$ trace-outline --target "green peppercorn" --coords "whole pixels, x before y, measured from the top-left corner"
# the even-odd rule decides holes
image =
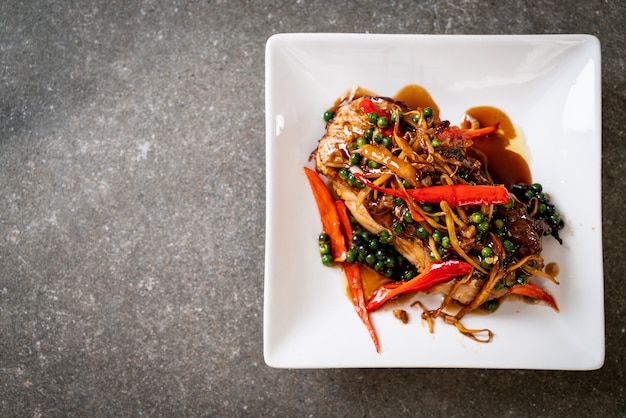
[[[515,250],[515,245],[512,241],[508,240],[504,240],[502,243],[503,247],[507,253],[513,253]]]
[[[395,124],[396,122],[397,121],[402,119],[402,113],[399,111],[393,111],[391,115],[391,122]]]
[[[352,153],[349,158],[349,160],[350,164],[355,165],[359,164],[361,161],[361,154],[359,153]]]
[[[364,137],[359,137],[356,142],[358,147],[361,147],[367,144],[368,144],[368,140]]]
[[[382,139],[381,145],[382,145],[387,148],[391,147],[393,143],[393,140],[391,136],[387,136]]]
[[[491,248],[489,247],[484,247],[481,249],[481,253],[482,257],[488,257],[492,256],[493,252]]]
[[[328,234],[324,232],[323,232],[319,234],[318,239],[319,242],[329,242],[330,240],[330,238]]]
[[[368,168],[375,169],[376,169],[380,168],[380,164],[377,162],[373,160],[367,160],[367,164]]]
[[[480,222],[477,226],[478,231],[483,232],[483,233],[488,231],[489,230],[489,226],[488,222],[484,221],[482,222]]]
[[[378,118],[376,123],[378,127],[382,129],[387,128],[389,124],[389,120],[387,117],[383,116],[382,116]]]
[[[545,212],[546,210],[546,204],[544,203],[539,203],[537,207],[538,212],[541,214]]]
[[[376,124],[378,120],[379,116],[376,112],[370,112],[368,115],[368,121],[371,123]]]
[[[494,299],[487,301],[482,304],[482,307],[488,311],[492,312],[496,310],[498,306],[498,302],[497,299]]]
[[[420,119],[420,115],[418,114],[414,114],[412,117],[412,121],[415,123],[419,123]]]
[[[535,196],[535,194],[532,190],[528,190],[524,193],[524,198],[525,196],[526,200],[530,200],[531,198]]]
[[[433,212],[434,208],[432,204],[428,203],[424,203],[420,205],[423,211],[430,213]]]
[[[384,230],[379,233],[379,238],[380,242],[385,244],[389,242],[390,236],[390,235],[389,231],[385,230]]]
[[[514,206],[514,199],[511,197],[510,197],[508,202],[507,203],[503,205],[505,209],[512,209]]]
[[[434,230],[432,234],[433,240],[436,242],[441,242],[443,235],[439,230]]]
[[[323,119],[325,122],[329,122],[334,116],[334,112],[333,111],[329,109],[330,110],[326,110],[323,114]]]
[[[428,237],[428,231],[421,225],[416,228],[416,234],[419,238],[424,239]]]
[[[385,265],[389,268],[391,268],[395,267],[396,263],[396,260],[392,257],[386,257],[384,261]]]
[[[377,143],[381,143],[383,141],[384,137],[382,133],[378,131],[372,135],[372,137],[373,141]]]
[[[323,254],[328,254],[331,252],[330,248],[330,244],[327,242],[320,242],[319,245],[319,250],[320,254],[325,255]]]
[[[479,211],[474,211],[470,216],[470,222],[474,223],[475,224],[480,224],[484,219],[484,215],[483,213]]]
[[[366,138],[370,139],[372,138],[374,133],[374,128],[372,127],[370,127],[365,130],[364,135]]]
[[[345,168],[340,169],[339,172],[339,177],[344,180],[347,180],[350,174],[350,170],[349,169],[344,167]]]
[[[323,265],[328,266],[332,265],[333,261],[333,258],[331,254],[325,254],[321,256],[321,261]]]
[[[450,248],[451,246],[451,242],[449,236],[445,235],[447,236],[443,236],[441,240],[441,244],[443,248]]]
[[[429,107],[427,107],[423,109],[423,115],[425,118],[429,118],[429,117],[433,116],[433,109]]]
[[[435,148],[437,148],[441,146],[441,142],[436,138],[433,138],[431,141],[432,146]]]
[[[401,222],[397,221],[395,221],[392,225],[392,232],[396,235],[397,235],[403,232],[404,228]]]

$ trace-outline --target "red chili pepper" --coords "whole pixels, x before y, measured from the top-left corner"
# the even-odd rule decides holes
[[[406,293],[413,293],[427,290],[436,284],[448,281],[456,277],[469,274],[472,270],[472,266],[464,261],[456,260],[449,260],[439,263],[431,263],[422,273],[410,280],[403,282],[385,285],[377,289],[369,300],[367,306],[367,311],[372,311],[377,309],[391,299]]]
[[[384,111],[375,106],[371,99],[368,97],[363,97],[359,103],[359,107],[367,114],[371,113],[372,112],[376,112],[379,116],[383,116],[388,117],[389,115]]]
[[[406,189],[406,193],[418,202],[439,203],[443,200],[453,206],[475,205],[488,204],[503,204],[509,202],[509,194],[505,186],[453,184],[455,185],[443,185],[424,187]],[[369,187],[382,192],[405,199],[405,194],[400,190],[380,187],[369,181],[365,176],[360,173],[354,173],[355,177],[360,181]]]
[[[553,297],[544,290],[538,286],[532,283],[526,283],[522,285],[515,285],[509,288],[508,293],[520,295],[547,302],[553,309],[559,312],[559,309]]]
[[[375,346],[377,352],[380,352],[379,344],[377,336],[370,319],[368,309],[367,311],[366,303],[360,271],[360,266],[356,263],[350,263],[344,262],[343,267],[344,273],[349,283],[352,299],[355,310],[366,327]],[[352,229],[346,207],[343,201],[337,200],[335,203],[343,232],[346,238],[347,243],[351,245]]]
[[[352,299],[355,310],[363,323],[364,323],[373,342],[376,350],[379,354],[380,350],[379,341],[370,318],[365,299],[360,272],[360,266],[356,263],[343,263],[343,269],[350,286]]]
[[[363,97],[359,103],[359,107],[367,114],[374,112],[381,116],[385,117],[390,118],[389,114],[383,110],[377,107],[369,97]],[[393,136],[393,125],[390,125],[389,127],[382,129],[382,134],[385,136]]]
[[[353,230],[352,232],[352,227],[347,211],[347,209],[344,202],[340,200],[336,200],[334,203],[338,213],[341,229],[344,236],[345,241],[348,247],[351,243],[352,237]]]
[[[323,180],[318,176],[316,172],[304,166],[304,170],[316,201],[324,232],[330,236],[331,253],[335,262],[345,261],[346,249],[345,240],[341,230],[340,222],[338,213],[332,197],[329,190]]]
[[[471,139],[489,134],[495,132],[498,128],[499,124],[495,124],[487,127],[476,129],[462,129],[454,126],[447,128],[440,132],[435,135],[440,140],[462,139],[466,140]]]

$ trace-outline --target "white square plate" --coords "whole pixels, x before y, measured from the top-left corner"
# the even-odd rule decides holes
[[[266,246],[264,302],[264,356],[268,366],[290,368],[375,367],[445,367],[587,370],[600,368],[604,361],[604,323],[601,224],[601,129],[600,46],[596,37],[585,35],[490,36],[327,34],[276,34],[266,44],[266,154],[267,171]],[[322,225],[302,166],[314,167],[308,159],[325,130],[321,115],[347,88],[358,85],[388,97],[410,83],[425,86],[441,109],[441,118],[459,124],[466,108],[488,105],[502,109],[525,136],[533,180],[542,183],[566,221],[562,247],[552,238],[544,238],[544,259],[559,263],[561,285],[545,284],[559,304],[560,314],[545,305],[533,305],[520,301],[507,302],[491,315],[467,315],[462,323],[469,328],[489,328],[495,335],[490,344],[477,343],[459,334],[455,328],[437,319],[434,334],[430,334],[417,309],[407,307],[411,320],[403,325],[388,308],[371,314],[382,348],[378,355],[346,292],[340,269],[322,266],[316,243]],[[433,309],[441,299],[415,295]]]

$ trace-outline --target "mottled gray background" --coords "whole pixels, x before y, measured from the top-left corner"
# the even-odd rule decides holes
[[[626,80],[624,64],[626,7],[621,1],[339,1],[108,1],[2,0],[0,10],[0,416],[229,416],[236,415],[319,416],[443,415],[452,416],[624,416],[625,331],[623,278],[626,267],[626,200],[622,187]],[[596,35],[602,43],[603,137],[603,220],[606,299],[606,363],[600,371],[588,372],[453,370],[276,370],[265,366],[262,354],[262,323],[265,199],[264,112],[264,46],[273,33],[302,31],[393,33],[586,33]]]

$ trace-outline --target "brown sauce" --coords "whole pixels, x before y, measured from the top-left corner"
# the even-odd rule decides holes
[[[545,272],[554,278],[556,278],[560,272],[560,268],[557,262],[551,262],[547,264],[545,268]]]
[[[367,267],[363,266],[360,270],[364,294],[367,300],[371,297],[375,290],[386,284],[390,283],[391,280],[371,269]],[[348,294],[351,295],[349,288],[348,290]]]
[[[477,157],[485,164],[495,181],[502,183],[509,188],[516,183],[532,184],[532,178],[528,164],[522,155],[510,149],[511,141],[522,141],[518,137],[515,129],[508,116],[502,110],[489,106],[480,106],[466,110],[466,118],[461,124],[461,128],[469,128],[471,117],[480,123],[481,127],[491,126],[495,124],[499,124],[499,130],[489,135],[474,139],[471,149],[475,152]]]
[[[413,84],[403,86],[393,97],[395,99],[404,102],[413,109],[429,107],[433,110],[433,115],[435,119],[439,119],[439,108],[430,94],[424,87]]]

